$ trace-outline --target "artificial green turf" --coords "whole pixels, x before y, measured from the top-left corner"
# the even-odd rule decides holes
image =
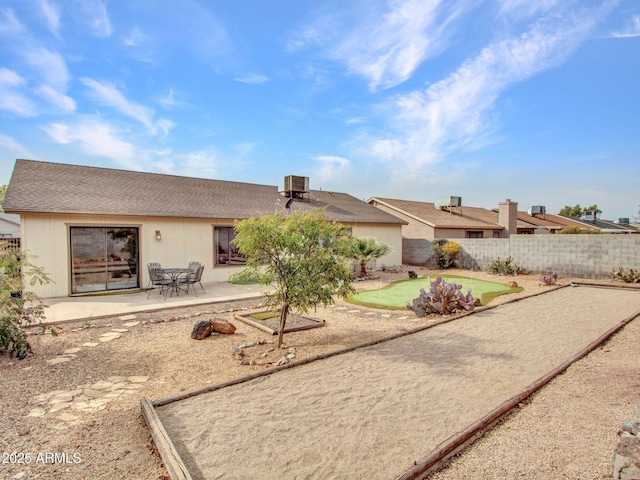
[[[428,290],[430,286],[429,277],[422,277],[418,279],[403,280],[392,283],[381,289],[360,292],[345,299],[351,303],[377,308],[398,310],[405,309],[407,304],[417,297],[421,288]],[[486,305],[497,296],[510,293],[522,292],[522,287],[510,287],[498,283],[463,277],[446,276],[440,275],[448,282],[454,282],[462,285],[462,292],[466,294],[467,289],[471,288],[472,295],[480,300],[481,305]],[[431,277],[432,282],[437,277]]]

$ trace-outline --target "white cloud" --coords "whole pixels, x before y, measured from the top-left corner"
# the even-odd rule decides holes
[[[236,77],[235,80],[242,83],[253,84],[261,84],[266,82],[270,79],[268,77],[260,74],[249,74],[242,77]]]
[[[65,61],[59,53],[51,51],[41,46],[23,48],[20,54],[25,62],[40,74],[43,79],[43,83],[48,84],[61,91],[65,91],[70,78]]]
[[[550,10],[562,2],[559,0],[538,0],[534,1],[528,0],[499,0],[498,2],[499,13],[503,15],[508,15],[517,18],[529,17],[538,13]],[[561,0],[565,2],[568,0]]]
[[[388,106],[394,114],[395,135],[369,140],[373,142],[370,153],[381,160],[396,160],[415,167],[431,164],[438,161],[446,152],[474,149],[485,144],[496,125],[492,116],[500,95],[508,88],[564,61],[585,39],[599,17],[597,13],[584,12],[581,16],[568,16],[563,22],[556,16],[535,23],[530,30],[517,37],[509,38],[492,44],[483,49],[475,58],[468,59],[454,72],[446,78],[429,86],[425,91],[418,91],[396,97],[393,105]]]
[[[166,95],[160,96],[155,99],[156,103],[167,109],[178,105],[181,103],[175,97],[175,93],[173,89],[169,89]]]
[[[321,181],[329,181],[339,179],[346,174],[350,166],[350,161],[346,158],[335,156],[316,156],[312,158],[318,165],[314,172],[314,177]]]
[[[91,34],[97,37],[103,38],[107,38],[111,36],[113,31],[105,3],[99,0],[77,0],[73,2],[73,13],[78,21],[86,25],[89,29]]]
[[[29,149],[21,144],[13,138],[5,135],[0,134],[0,148],[8,151],[13,156],[17,158],[33,158],[36,156],[31,153]]]
[[[0,19],[0,35],[11,36],[15,36],[24,32],[24,27],[18,20],[15,16],[12,10],[6,9],[2,11],[3,18]]]
[[[389,88],[399,84],[410,78],[417,67],[426,59],[442,52],[449,34],[449,29],[454,20],[470,10],[476,4],[471,0],[462,0],[453,4],[440,0],[389,0],[383,9],[369,2],[362,2],[359,10],[350,12],[339,18],[335,13],[318,19],[312,24],[299,29],[289,46],[292,51],[311,44],[317,44],[326,51],[326,56],[345,64],[351,73],[366,78],[372,91]]]
[[[19,91],[19,88],[26,85],[26,81],[15,72],[5,68],[0,68],[0,109],[5,110],[24,117],[31,117],[36,115],[36,109],[34,104],[29,98]]]
[[[60,9],[58,5],[54,2],[49,0],[39,0],[39,5],[48,27],[52,34],[59,37],[60,19]]]
[[[130,101],[112,84],[108,82],[100,82],[90,78],[81,78],[80,81],[92,90],[97,101],[103,104],[114,108],[129,117],[143,124],[155,135],[157,128],[153,121],[154,111],[142,105]]]
[[[617,38],[629,38],[636,37],[640,36],[640,15],[634,15],[627,21],[627,25],[623,30],[614,32],[611,33],[611,36]]]
[[[117,131],[110,125],[97,119],[89,118],[84,118],[74,124],[60,122],[47,125],[43,129],[56,143],[66,145],[73,144],[78,146],[81,152],[87,155],[112,159],[115,163],[130,169],[138,169],[137,162],[136,148],[131,143],[121,140]]]
[[[70,97],[60,92],[47,85],[41,85],[36,91],[37,94],[54,106],[62,113],[71,113],[75,111],[76,107],[75,101]]]

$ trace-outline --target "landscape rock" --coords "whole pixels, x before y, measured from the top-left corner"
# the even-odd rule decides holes
[[[640,479],[640,418],[637,418],[624,423],[620,428],[618,432],[620,439],[614,453],[613,462],[613,480],[635,480]],[[640,415],[640,407],[638,414]]]
[[[507,286],[513,288],[518,287],[517,281],[511,280],[506,283]]]
[[[209,322],[213,331],[224,334],[235,334],[236,326],[224,319],[217,318],[213,318],[209,320]]]
[[[191,334],[191,338],[198,340],[202,340],[207,337],[210,336],[213,330],[213,326],[210,322],[206,321],[200,321],[195,324]]]

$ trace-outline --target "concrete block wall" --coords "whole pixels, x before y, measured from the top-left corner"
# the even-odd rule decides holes
[[[601,234],[599,235],[514,235],[508,238],[494,239],[453,239],[461,248],[461,255],[458,263],[461,268],[480,270],[487,270],[490,264],[497,259],[512,257],[517,265],[535,273],[551,271],[563,275],[585,278],[609,278],[612,270],[621,267],[625,269],[640,269],[640,235],[615,235]],[[403,239],[403,264],[435,266],[435,259],[431,251],[431,242],[423,239]]]

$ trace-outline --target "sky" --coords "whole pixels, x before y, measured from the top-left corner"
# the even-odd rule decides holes
[[[16,158],[282,186],[286,175],[308,176],[311,189],[344,192],[364,200],[375,196],[437,203],[442,196],[461,196],[463,205],[493,209],[508,198],[518,203],[519,211],[538,204],[555,214],[565,205],[598,206],[604,219],[640,216],[640,0],[322,0],[200,0],[0,0],[0,185],[8,184]]]

